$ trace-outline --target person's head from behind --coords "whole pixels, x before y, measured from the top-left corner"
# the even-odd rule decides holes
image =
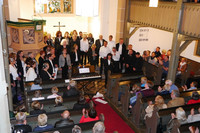
[[[77,125],[75,125],[72,130],[72,133],[82,133],[82,132],[81,128]]]
[[[53,86],[51,90],[52,94],[57,94],[58,93],[58,89],[55,85],[54,88]]]
[[[31,60],[29,63],[30,67],[35,68],[36,66],[36,62]]]
[[[198,83],[195,81],[193,81],[190,85],[190,87],[197,87]]]
[[[55,99],[56,106],[57,105],[62,105],[63,101],[63,98],[61,96],[57,96]]]
[[[154,85],[152,81],[148,80],[145,85],[145,87],[146,89],[153,88]]]
[[[33,52],[28,52],[28,58],[29,56],[32,60],[34,57],[34,56]]]
[[[78,104],[83,104],[81,105],[86,104],[86,100],[84,96],[80,96],[78,100]]]
[[[62,118],[67,119],[69,119],[70,115],[70,112],[67,110],[66,110],[61,114]]]
[[[93,133],[105,133],[105,126],[103,122],[99,122],[95,123],[95,124],[93,128]]]
[[[17,124],[26,124],[26,113],[24,112],[18,112],[15,117],[16,119]]]
[[[31,105],[32,109],[37,110],[41,109],[40,108],[40,103],[38,101],[34,101]]]
[[[40,114],[38,117],[38,125],[41,126],[45,126],[47,124],[47,120],[48,118],[46,114]]]
[[[48,63],[44,63],[43,66],[43,70],[47,71],[49,68],[49,64]]]
[[[147,78],[145,77],[141,77],[141,84],[146,84],[147,80]]]
[[[165,81],[166,86],[167,85],[171,85],[170,86],[173,84],[171,80],[169,80],[169,79]]]
[[[173,99],[180,96],[180,94],[178,90],[172,90],[171,95],[172,100]]]
[[[41,78],[38,77],[34,79],[34,84],[36,85],[40,85],[42,81]]]
[[[182,107],[180,107],[176,109],[176,118],[179,120],[186,120],[186,114]]]
[[[39,98],[37,97],[41,97],[41,92],[42,91],[39,90],[35,91],[34,96],[34,97]]]
[[[162,96],[158,95],[159,96],[156,96],[155,100],[155,104],[160,105],[164,104],[164,100]]]
[[[88,113],[88,116],[91,118],[96,118],[97,114],[96,110],[93,108],[91,108]]]
[[[136,84],[135,83],[132,87],[132,91],[137,92],[141,90],[141,88]]]
[[[195,90],[192,94],[192,99],[195,100],[199,100],[199,93],[196,91]]]

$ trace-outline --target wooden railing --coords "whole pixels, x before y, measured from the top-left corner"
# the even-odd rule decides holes
[[[129,16],[128,21],[131,23],[140,24],[140,25],[152,27],[172,32],[174,31],[174,27],[176,18],[176,14],[177,3],[175,2],[159,2],[159,4],[157,8],[149,7],[149,2],[147,1],[138,1],[130,0],[130,5]],[[196,28],[200,26],[200,4],[192,3],[184,3],[183,10],[183,15],[181,25],[181,30],[178,32],[186,35],[200,38],[200,28]]]

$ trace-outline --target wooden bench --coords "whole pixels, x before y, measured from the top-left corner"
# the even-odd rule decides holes
[[[68,109],[72,109],[74,104],[78,101],[79,95],[75,96],[72,96],[64,98],[63,99],[63,106],[64,104],[67,108]],[[48,111],[46,112],[51,112],[51,109],[54,108],[55,102],[55,98],[51,99],[47,99],[39,100],[39,101],[42,106],[43,103],[44,107],[44,110]],[[30,99],[31,100],[27,100],[27,112],[30,112],[32,110],[31,105],[33,101]]]
[[[175,110],[180,107],[181,107],[185,110],[187,117],[190,113],[190,110],[193,108],[198,109],[200,107],[200,103],[196,103],[198,104],[193,104],[180,106],[164,109],[159,110],[157,109],[154,110],[152,117],[148,118],[147,116],[145,123],[146,123],[147,131],[147,132],[152,133],[154,133],[156,131],[157,127],[158,124],[162,125],[162,128],[165,132],[166,128],[166,127],[171,118],[171,113],[175,113]],[[154,123],[151,122],[154,121]]]
[[[61,111],[51,112],[46,113],[48,117],[48,124],[50,124],[54,125],[55,123],[56,122],[61,119],[62,119],[61,116],[61,115],[64,110],[59,110]],[[70,118],[75,122],[73,123],[78,124],[82,116],[82,110],[78,111],[72,110],[68,110],[70,113]],[[30,115],[26,117],[27,123],[33,128],[37,126],[37,123],[38,115]],[[10,120],[11,124],[12,125],[16,124],[16,120],[15,118],[11,118]]]
[[[113,93],[114,93],[114,90],[116,86],[119,81],[132,80],[136,79],[140,80],[140,78],[144,76],[142,72],[129,74],[111,74],[110,70],[108,73],[107,91],[106,96],[109,98],[111,98]]]
[[[143,68],[144,76],[145,76],[149,79],[153,81],[154,81],[155,86],[156,85],[160,85],[161,84],[162,70],[162,66],[160,65],[157,66],[147,62],[148,61],[143,61]]]

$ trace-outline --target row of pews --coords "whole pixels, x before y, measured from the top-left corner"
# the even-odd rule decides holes
[[[53,81],[49,82],[45,82],[45,80],[41,85],[42,89],[40,90],[43,98],[44,97],[46,98],[38,101],[45,106],[42,108],[47,112],[46,114],[48,117],[48,124],[55,125],[55,124],[58,120],[62,119],[61,114],[64,110],[60,110],[54,111],[55,99],[47,99],[47,96],[51,95],[51,88],[55,86],[58,87],[59,90],[58,95],[62,96],[64,91],[66,91],[68,84],[69,83],[65,83],[65,81],[61,79],[60,79]],[[77,101],[79,97],[79,95],[75,96],[74,96],[63,98],[63,104],[70,113],[70,118],[74,121],[75,125],[77,125],[81,127],[83,133],[88,133],[92,132],[92,129],[95,123],[99,121],[103,121],[104,123],[104,118],[103,114],[100,114],[99,116],[100,120],[91,122],[83,123],[79,123],[80,120],[82,116],[82,110],[73,110],[73,105],[78,102]],[[35,90],[31,90],[31,85],[34,83],[32,82],[25,82],[25,93],[24,91],[25,97],[25,104],[27,112],[30,113],[30,111],[32,111],[31,105],[33,101],[32,102],[33,95],[34,97]],[[54,131],[58,131],[61,133],[68,133],[72,132],[72,127],[73,129],[74,125],[69,125],[71,126],[68,126],[56,128],[50,130],[46,130],[43,132],[53,133]],[[32,128],[32,129],[37,126],[37,121],[38,115],[28,115],[26,118],[27,122]],[[11,118],[10,120],[11,124],[12,125],[16,124],[16,120],[15,118]]]
[[[165,130],[166,132],[166,127],[171,118],[171,113],[175,113],[175,111],[179,106],[170,108],[158,110],[159,109],[155,109],[151,118],[144,119],[145,114],[145,110],[148,105],[148,101],[154,101],[156,96],[142,97],[141,93],[138,95],[136,103],[132,109],[131,110],[131,115],[128,109],[129,107],[130,95],[129,91],[133,84],[139,84],[140,82],[140,78],[145,75],[141,73],[129,74],[130,75],[120,74],[110,74],[109,72],[108,80],[107,93],[106,97],[114,107],[122,113],[122,116],[126,117],[131,122],[129,123],[134,124],[133,129],[135,126],[135,130],[140,131],[144,128],[145,128],[145,132],[150,133],[156,133],[159,125],[160,130],[164,132]],[[185,133],[189,132],[189,127],[191,126],[195,126],[199,127],[200,125],[200,121],[197,122],[189,123],[181,125],[176,124],[173,128],[174,133],[176,133],[176,132],[178,128],[181,133]],[[186,105],[180,106],[181,107],[185,110],[187,117],[190,113],[190,111],[193,107],[196,111],[200,106],[200,103],[196,103],[198,104]],[[180,96],[184,98],[186,103],[191,97],[193,91],[186,91],[184,92],[180,92]],[[170,94],[162,95],[165,101],[165,103],[169,103],[167,102],[172,99],[171,98]],[[119,104],[118,99],[119,93],[122,93],[120,100],[121,104]],[[157,89],[158,85],[153,88],[156,93]],[[200,93],[199,89],[198,92]]]

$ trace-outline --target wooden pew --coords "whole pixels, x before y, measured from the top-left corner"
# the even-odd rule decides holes
[[[142,72],[129,74],[111,74],[110,70],[108,73],[107,91],[106,96],[109,98],[111,98],[113,93],[114,93],[114,90],[118,82],[124,80],[130,80],[139,79],[144,76]]]
[[[64,104],[67,108],[68,109],[72,109],[74,104],[78,101],[79,95],[75,96],[72,96],[64,98],[63,99],[63,106]],[[54,99],[49,99],[39,100],[40,104],[43,104],[44,106],[44,108],[48,113],[52,107],[53,109],[55,104],[55,99],[53,98]],[[31,105],[33,101],[31,100],[27,100],[27,112],[30,112],[32,110]]]
[[[156,85],[160,85],[162,74],[162,66],[160,65],[157,66],[147,62],[148,61],[143,61],[143,71],[145,76],[149,79],[155,82],[153,83]]]
[[[92,131],[92,129],[96,122],[100,121],[101,120],[95,121],[84,123],[74,124],[77,125],[80,127],[81,127],[82,132],[85,133],[91,133]],[[59,131],[61,133],[72,133],[72,128],[73,130],[74,125],[69,125],[71,126],[67,126],[56,128],[55,128],[48,130],[42,131],[45,133],[54,133],[55,131]],[[30,132],[33,133],[40,133],[38,132]]]
[[[55,79],[57,80],[47,81],[42,81],[41,87],[44,89],[46,88],[50,88],[54,86],[61,87],[67,87],[68,83],[67,82],[66,84],[64,79]],[[31,86],[34,82],[32,81],[28,81],[30,82],[24,82],[24,86],[25,90],[26,91],[30,90]]]
[[[179,127],[179,131],[182,133],[188,133],[189,131],[189,127],[192,126],[198,127],[200,130],[200,121],[197,121],[195,122],[183,124]]]
[[[156,131],[158,123],[156,123],[156,122],[160,121],[160,125],[162,125],[164,131],[165,129],[166,131],[166,126],[170,120],[171,118],[171,113],[175,113],[175,110],[180,107],[181,107],[185,110],[187,117],[190,113],[190,110],[193,108],[198,109],[200,107],[200,103],[196,103],[198,104],[193,104],[180,106],[164,109],[159,110],[155,110],[153,113],[152,117],[150,118],[146,118],[146,122],[145,120],[147,126],[147,130],[150,131],[155,131],[153,132],[148,132],[150,133],[154,133]],[[154,124],[150,123],[153,121],[155,122]],[[176,128],[178,128],[177,126]]]
[[[50,124],[54,125],[56,121],[60,120],[61,118],[62,120],[61,115],[64,110],[61,110],[59,111],[46,113],[48,117],[48,124]],[[73,119],[75,124],[79,123],[80,118],[81,120],[82,114],[82,110],[78,111],[72,110],[68,110],[70,113],[70,119],[71,117],[72,121]],[[37,121],[38,115],[30,115],[26,117],[27,123],[33,128],[37,126]],[[15,118],[11,118],[10,120],[11,124],[12,125],[16,124],[16,120]]]
[[[144,111],[148,105],[148,103],[146,102],[150,101],[154,101],[156,96],[155,94],[155,96],[145,97],[138,97],[136,101],[136,103],[132,109],[132,115],[133,113],[132,119],[138,127],[140,125],[140,121],[141,123],[144,119],[145,111]],[[180,93],[180,96],[184,98],[186,102],[187,101],[190,99],[190,98],[192,94],[193,90],[189,91],[185,91]],[[164,97],[165,103],[168,103],[169,100],[171,100],[171,98],[170,94],[165,94],[167,95],[162,95],[163,99]],[[200,93],[200,91],[197,92]],[[135,116],[136,118],[133,117]],[[139,112],[138,110],[139,108]]]

